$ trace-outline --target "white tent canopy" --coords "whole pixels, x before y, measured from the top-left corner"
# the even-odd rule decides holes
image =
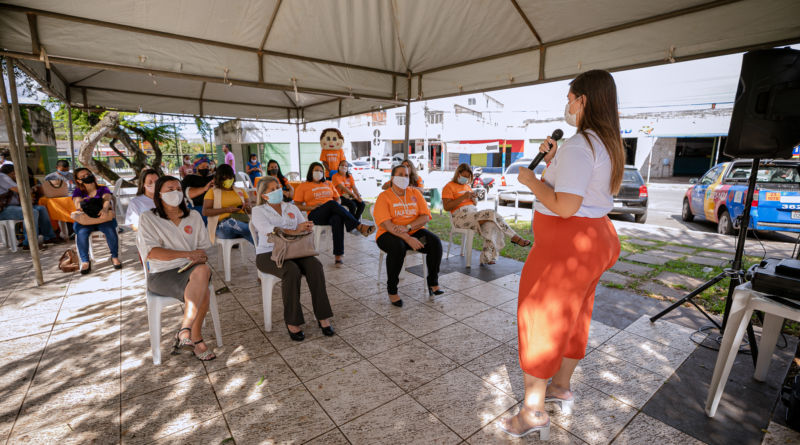
[[[133,111],[278,120],[315,121],[372,111],[412,101],[565,79],[592,68],[620,70],[800,42],[800,0],[663,0],[658,2],[635,0],[238,0],[17,0],[0,3],[0,54],[18,59],[49,93],[78,106]]]

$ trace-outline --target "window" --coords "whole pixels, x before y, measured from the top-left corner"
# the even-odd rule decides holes
[[[405,126],[406,116],[403,112],[403,114],[398,113],[397,115],[396,113],[397,125],[401,126]]]
[[[428,123],[431,124],[441,124],[443,120],[443,112],[429,112],[426,117]]]
[[[720,164],[709,171],[702,177],[699,183],[703,185],[708,185],[713,183],[719,176],[721,172],[725,166],[724,164]]]
[[[468,105],[476,105],[476,99],[474,98],[468,98]]]
[[[795,184],[800,183],[800,171],[798,171],[798,166],[788,165],[771,165],[769,166],[761,165],[758,171],[757,182],[762,183],[791,183]],[[725,181],[732,182],[746,182],[749,178],[751,170],[751,165],[743,164],[735,164],[727,176]]]

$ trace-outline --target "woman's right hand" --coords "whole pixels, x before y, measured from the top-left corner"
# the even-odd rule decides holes
[[[313,230],[314,224],[314,223],[310,221],[308,221],[298,224],[298,225],[296,230],[300,232],[309,232]]]
[[[549,135],[546,140],[540,145],[539,150],[540,152],[547,153],[543,159],[545,163],[549,163],[555,155],[556,151],[557,151],[558,147],[557,141],[553,140]]]
[[[201,249],[187,252],[187,258],[195,264],[202,264],[207,262],[207,256],[205,251]]]

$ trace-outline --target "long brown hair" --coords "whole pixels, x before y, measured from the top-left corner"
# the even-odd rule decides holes
[[[410,159],[405,159],[400,163],[401,167],[405,163],[407,164],[407,168],[409,175],[409,181],[411,186],[416,187],[419,182],[419,176],[415,167],[413,163]]]
[[[611,161],[611,175],[609,189],[612,194],[617,194],[621,185],[624,171],[625,155],[624,147],[620,132],[620,128],[616,86],[613,78],[610,73],[604,70],[592,70],[579,74],[570,84],[570,90],[576,97],[585,96],[585,101],[582,113],[577,129],[587,140],[594,151],[594,147],[585,130],[591,130],[595,131],[606,148]]]
[[[450,180],[454,183],[458,184],[458,179],[464,171],[468,171],[470,174],[470,186],[474,178],[473,173],[470,164],[466,163],[461,163],[456,169],[453,176],[454,177]]]
[[[141,172],[139,177],[137,189],[136,196],[145,195],[145,184],[146,180],[149,175],[156,175],[158,179],[162,176],[158,172],[153,169],[147,168]]]

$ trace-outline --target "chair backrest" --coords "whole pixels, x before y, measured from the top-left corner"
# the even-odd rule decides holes
[[[117,198],[124,182],[124,178],[118,178],[118,179],[115,183],[112,193],[112,195],[116,198]]]
[[[251,220],[248,225],[249,225],[249,229],[252,237],[254,241],[254,247],[258,248],[258,239],[259,239],[257,231],[252,221],[252,217],[251,215]]]
[[[252,185],[249,176],[244,172],[240,171],[236,173],[237,177],[243,184],[245,188],[252,188]]]
[[[148,260],[143,254],[142,242],[141,237],[141,231],[139,231],[135,238],[135,242],[137,250],[142,261],[143,268],[145,276],[145,280],[147,280],[148,274]]]
[[[286,176],[287,180],[292,181],[300,181],[302,177],[301,176],[299,172],[289,172]]]

